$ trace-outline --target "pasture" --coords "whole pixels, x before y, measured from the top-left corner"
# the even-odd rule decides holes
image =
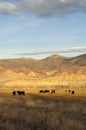
[[[86,98],[84,97],[78,97],[73,95],[69,96],[65,96],[57,95],[56,93],[51,94],[49,93],[43,94],[37,93],[39,94],[33,93],[35,94],[27,93],[23,96],[24,95],[17,95],[15,96],[11,94],[13,93],[0,93],[0,130],[86,130]]]

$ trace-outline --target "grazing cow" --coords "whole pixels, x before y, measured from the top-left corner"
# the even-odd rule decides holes
[[[55,89],[51,90],[51,94],[54,93],[55,95],[55,90],[53,90]]]
[[[51,91],[47,90],[42,91],[45,93],[49,93]]]
[[[18,95],[25,95],[25,92],[23,91],[17,91]]]
[[[43,90],[38,91],[41,93],[43,93]]]
[[[68,92],[71,92],[71,90],[68,90]]]
[[[75,92],[76,91],[72,91],[71,94],[74,94]]]
[[[15,96],[16,95],[16,91],[14,91],[11,93]]]

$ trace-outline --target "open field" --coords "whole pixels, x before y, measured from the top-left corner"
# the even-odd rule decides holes
[[[55,89],[56,94],[59,95],[69,95],[68,90],[74,90],[75,92],[74,96],[86,96],[86,75],[80,74],[72,74],[70,75],[63,75],[50,77],[42,78],[21,78],[15,77],[15,78],[11,75],[7,75],[7,77],[5,77],[6,75],[5,76],[0,78],[0,92],[11,92],[15,90],[15,91],[18,90],[23,90],[27,92],[25,93],[39,93],[39,91],[43,89],[44,90],[48,89],[49,90]]]
[[[84,97],[70,96],[57,96],[57,94],[30,94],[32,93],[24,95],[26,96],[20,95],[13,96],[11,93],[0,93],[0,130],[86,130],[86,98]]]
[[[0,130],[86,130],[86,54],[79,56],[70,58],[57,55],[55,55],[48,57],[44,59],[38,60],[28,58],[12,59],[6,59],[0,60]],[[22,94],[18,94],[21,93],[22,91]],[[53,94],[52,92],[53,89]]]

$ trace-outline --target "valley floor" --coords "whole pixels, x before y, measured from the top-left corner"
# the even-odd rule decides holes
[[[0,130],[86,130],[86,99],[85,97],[69,96],[62,96],[55,94],[33,94],[29,93],[24,96],[22,95],[18,95],[14,96],[10,93],[0,93]]]

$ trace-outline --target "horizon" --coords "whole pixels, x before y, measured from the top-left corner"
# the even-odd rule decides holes
[[[54,53],[56,54],[51,54],[45,55],[47,54],[41,54],[45,56],[42,56],[42,58],[40,57],[36,58],[38,57],[25,56],[21,57],[16,57],[4,58],[0,58],[0,60],[5,60],[18,59],[27,59],[40,60],[50,57],[54,56],[55,55],[64,57],[68,58],[72,58],[80,56],[86,55],[86,53],[81,53],[80,55],[80,53],[76,55],[72,56],[65,55]]]

